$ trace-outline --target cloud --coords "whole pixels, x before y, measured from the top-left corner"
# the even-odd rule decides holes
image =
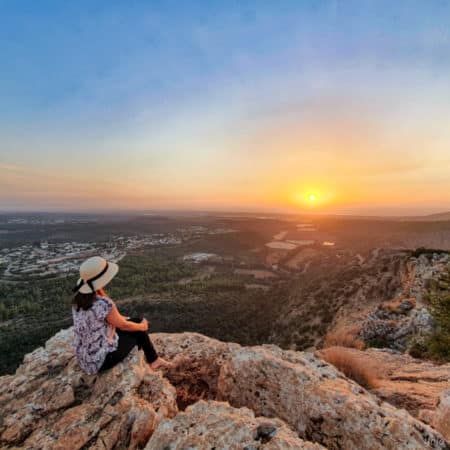
[[[11,172],[26,172],[27,170],[26,168],[16,165],[1,163],[0,161],[0,171]]]

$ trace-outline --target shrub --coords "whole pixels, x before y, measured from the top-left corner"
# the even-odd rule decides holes
[[[450,293],[444,294],[436,294],[431,296],[431,301],[432,307],[431,312],[435,321],[435,328],[427,343],[427,346],[431,356],[436,359],[444,361],[450,361]]]
[[[408,352],[412,357],[420,359],[424,359],[429,357],[429,350],[425,342],[415,341],[411,344],[411,345]]]
[[[327,333],[324,340],[324,348],[332,347],[337,346],[351,348],[355,348],[361,350],[365,349],[365,344],[358,336],[359,329],[355,327],[351,328],[347,327],[343,327],[332,331]]]
[[[447,271],[441,274],[437,277],[430,280],[428,284],[428,291],[424,297],[429,305],[430,312],[434,320],[434,325],[432,333],[423,342],[423,348],[418,350],[423,350],[425,356],[439,361],[446,362],[450,362],[450,267],[447,265]],[[413,351],[417,350],[414,347]]]
[[[353,380],[365,388],[368,389],[376,388],[378,385],[378,375],[377,371],[373,365],[367,363],[367,360],[362,359],[355,353],[351,350],[341,347],[330,347],[320,352],[321,358],[334,366],[347,377]]]

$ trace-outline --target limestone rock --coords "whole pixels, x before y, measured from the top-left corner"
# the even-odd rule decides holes
[[[420,303],[423,299],[424,293],[427,291],[434,279],[438,278],[448,270],[448,263],[450,259],[450,255],[445,253],[437,254],[435,253],[431,255],[422,254],[417,258],[412,257],[408,262],[407,266],[409,277],[407,288],[409,295],[414,296]]]
[[[158,450],[162,449],[179,450],[189,449],[208,450],[212,448],[233,450],[252,449],[282,450],[319,449],[324,448],[317,444],[306,442],[301,439],[279,419],[255,418],[254,413],[246,408],[233,408],[227,403],[211,401],[200,401],[186,408],[184,413],[179,413],[174,419],[162,421],[146,446],[146,450]]]
[[[439,399],[436,410],[431,423],[437,430],[441,432],[444,437],[448,440],[450,440],[450,390],[443,391]]]
[[[404,408],[412,415],[427,423],[432,423],[438,401],[441,393],[450,388],[450,364],[440,364],[416,359],[407,354],[403,354],[389,349],[368,349],[364,351],[351,348],[345,348],[339,347],[340,352],[348,353],[355,358],[365,367],[376,368],[376,388],[370,391],[380,398],[399,408]],[[326,353],[334,349],[324,349],[315,353],[326,360]]]
[[[241,348],[234,351],[221,372],[218,386],[220,398],[228,400],[234,407],[245,406],[251,409],[258,415],[280,418],[297,431],[301,437],[321,444],[331,449],[352,449],[449,448],[443,437],[430,428],[407,413],[379,400],[355,383],[351,382],[331,366],[316,358],[312,354],[288,351],[283,351],[273,345],[263,347]]]
[[[15,375],[0,377],[0,448],[51,449],[82,449],[145,448],[209,448],[240,448],[242,442],[248,442],[247,448],[318,448],[323,445],[331,449],[389,449],[450,448],[441,435],[406,412],[381,401],[341,374],[333,367],[308,353],[284,351],[275,346],[244,347],[219,341],[194,333],[152,335],[152,339],[161,355],[176,362],[176,367],[163,373],[150,371],[141,353],[135,350],[121,363],[105,373],[86,376],[79,367],[71,349],[72,329],[58,332],[44,347],[27,355]],[[443,398],[439,406],[439,413],[426,420],[445,432],[447,400]]]
[[[241,346],[235,344],[222,342],[197,333],[186,333],[172,334],[158,333],[152,335],[152,340],[160,354],[176,363],[176,370],[167,371],[165,376],[176,389],[178,406],[182,409],[200,399],[215,399],[217,395],[217,383],[222,365],[228,358],[231,351]]]
[[[416,300],[412,298],[398,298],[388,302],[384,302],[378,305],[367,317],[362,323],[360,328],[359,337],[369,343],[376,343],[385,347],[396,349],[404,352],[412,338],[416,339],[420,339],[431,333],[433,325],[433,320],[428,310],[424,307],[416,308]]]
[[[34,449],[77,449],[81,448],[108,449],[122,445],[132,449],[144,445],[162,417],[173,417],[177,412],[175,388],[158,373],[151,373],[137,350],[133,351],[124,361],[109,371],[98,376],[86,375],[80,370],[71,350],[72,329],[60,332],[47,342],[45,348],[40,348],[27,355],[15,375],[1,378],[2,393],[0,399],[3,420],[0,424],[0,445]]]

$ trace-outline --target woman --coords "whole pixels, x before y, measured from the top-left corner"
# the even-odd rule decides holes
[[[146,319],[131,319],[121,315],[116,306],[103,289],[113,278],[118,272],[118,265],[99,257],[91,257],[80,266],[80,278],[76,286],[73,290],[76,294],[72,304],[72,311],[74,326],[74,336],[73,347],[81,368],[88,374],[94,374],[110,368],[124,359],[136,345],[143,350],[147,361],[151,369],[174,366],[173,364],[158,356],[147,333],[148,323]]]

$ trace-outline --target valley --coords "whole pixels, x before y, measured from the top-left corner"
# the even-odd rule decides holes
[[[78,265],[88,253],[94,252],[119,261],[120,272],[107,290],[126,315],[144,315],[150,322],[151,331],[179,332],[196,331],[219,339],[247,345],[273,343],[288,349],[300,350],[320,347],[326,334],[335,327],[345,326],[379,303],[409,293],[408,277],[417,266],[416,249],[435,243],[442,244],[435,252],[424,250],[431,257],[419,266],[433,267],[433,259],[444,261],[450,246],[450,222],[413,222],[335,217],[263,216],[247,214],[187,214],[98,216],[78,217],[71,216],[19,217],[0,217],[0,254],[4,258],[0,266],[0,331],[2,358],[0,373],[10,373],[19,365],[24,354],[40,345],[58,330],[71,324],[70,302]],[[34,272],[12,272],[11,267],[19,267],[35,253]]]

